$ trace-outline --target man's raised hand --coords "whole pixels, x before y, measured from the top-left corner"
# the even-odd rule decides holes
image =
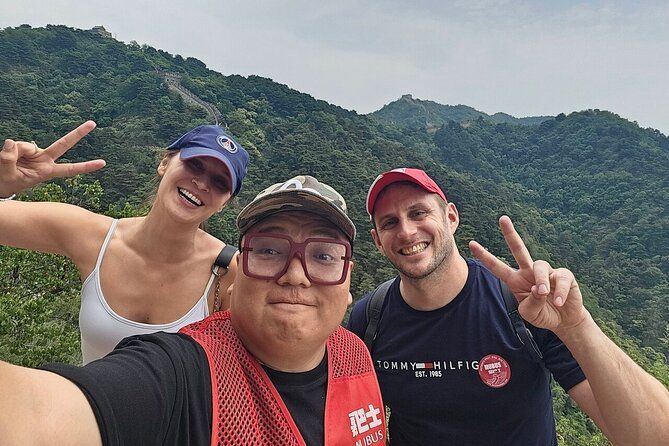
[[[568,269],[562,268],[555,269],[543,260],[534,261],[521,238],[515,229],[509,217],[503,215],[499,221],[501,231],[512,254],[518,265],[518,270],[512,268],[497,258],[476,241],[471,241],[469,245],[471,252],[496,276],[507,284],[519,302],[519,312],[524,319],[533,325],[553,331],[567,329],[581,323],[588,314],[583,305],[581,292],[573,274]]]
[[[5,197],[33,186],[39,183],[58,177],[69,177],[94,171],[104,167],[105,161],[100,159],[77,163],[65,163],[57,164],[56,161],[86,135],[95,128],[96,124],[92,121],[87,121],[55,142],[45,149],[38,148],[34,142],[5,140],[0,155],[0,197]]]

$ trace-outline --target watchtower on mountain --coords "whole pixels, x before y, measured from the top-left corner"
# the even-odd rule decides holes
[[[113,38],[112,34],[105,29],[104,26],[100,25],[98,26],[94,26],[92,29],[88,30],[89,32],[100,35],[101,36],[107,38]]]

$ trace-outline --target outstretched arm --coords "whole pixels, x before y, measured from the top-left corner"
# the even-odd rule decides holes
[[[13,446],[28,445],[101,445],[99,429],[92,410],[85,396],[77,386],[68,380],[53,373],[14,366],[0,361],[0,436],[3,445]]]
[[[500,219],[500,227],[507,243],[519,267],[517,271],[498,259],[475,241],[470,242],[470,249],[475,256],[511,289],[519,302],[519,312],[524,319],[535,326],[552,330],[566,345],[585,373],[598,409],[605,425],[605,430],[614,444],[627,445],[650,445],[665,444],[669,439],[669,391],[658,381],[642,369],[603,333],[584,306],[580,289],[571,271],[564,268],[553,269],[546,261],[533,261],[528,251],[509,218],[503,215]]]
[[[669,443],[669,391],[658,381],[639,366],[602,332],[589,314],[587,319],[578,326],[565,330],[556,330],[556,334],[561,338],[581,367],[588,379],[593,395],[606,426],[602,431],[610,433],[610,440],[617,445],[656,445]]]

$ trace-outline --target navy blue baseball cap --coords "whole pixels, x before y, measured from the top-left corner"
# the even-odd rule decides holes
[[[233,189],[233,195],[237,195],[241,189],[243,180],[247,172],[249,155],[245,149],[218,125],[202,125],[191,130],[182,136],[167,147],[170,150],[180,150],[180,159],[185,160],[197,157],[213,157],[224,163],[230,172]]]

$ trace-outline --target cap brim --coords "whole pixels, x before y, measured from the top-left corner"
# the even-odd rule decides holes
[[[320,196],[301,190],[290,189],[275,192],[250,203],[238,214],[237,224],[240,234],[244,234],[252,226],[271,215],[289,211],[300,211],[314,213],[328,220],[345,234],[352,242],[355,238],[356,229],[350,218],[339,209]]]
[[[199,157],[207,157],[214,158],[224,163],[231,178],[231,188],[233,195],[236,195],[238,191],[237,186],[237,179],[233,168],[229,160],[225,156],[225,155],[218,151],[201,147],[192,147],[181,149],[179,155],[181,160],[186,160]]]

